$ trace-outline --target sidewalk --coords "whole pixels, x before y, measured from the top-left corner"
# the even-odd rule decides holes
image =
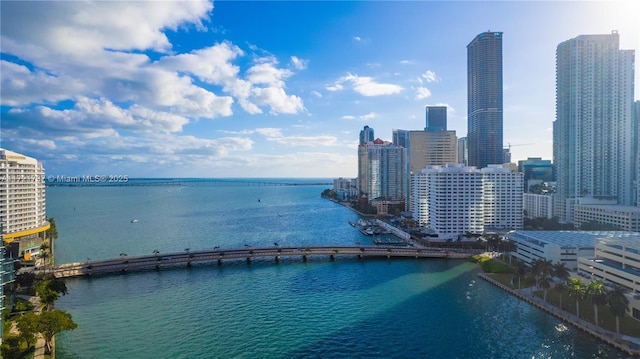
[[[34,359],[45,359],[45,341],[43,337],[38,334],[36,341],[34,355]],[[19,297],[29,300],[34,307],[36,313],[40,313],[42,309],[40,305],[40,300],[38,296],[24,296],[20,295]],[[10,331],[13,334],[18,334],[18,330],[16,326],[15,321]]]

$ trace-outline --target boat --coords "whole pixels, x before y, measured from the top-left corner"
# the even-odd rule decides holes
[[[374,234],[373,230],[369,227],[367,228],[361,227],[359,231],[365,235],[372,235]]]
[[[357,224],[351,221],[347,222],[353,227],[357,226],[355,225]]]
[[[131,223],[138,223],[138,219],[133,219],[132,218]]]

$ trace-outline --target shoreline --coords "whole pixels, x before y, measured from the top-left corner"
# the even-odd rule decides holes
[[[549,303],[545,302],[539,298],[532,295],[526,295],[517,290],[509,287],[493,279],[485,273],[477,273],[479,277],[521,300],[577,328],[631,356],[640,356],[640,338],[633,338],[637,341],[625,340],[624,336],[607,330],[590,323]]]

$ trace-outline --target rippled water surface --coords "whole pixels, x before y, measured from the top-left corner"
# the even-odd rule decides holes
[[[57,306],[71,313],[79,328],[58,336],[56,358],[473,358],[601,358],[625,356],[571,328],[563,328],[558,321],[477,278],[475,265],[460,260],[372,260],[311,258],[307,263],[296,257],[275,264],[272,260],[242,261],[180,269],[68,280],[69,294],[58,301]],[[57,263],[116,257],[121,253],[136,255],[192,249],[270,245],[275,241],[283,245],[372,243],[347,223],[359,217],[346,208],[320,198],[319,193],[328,186],[260,186],[193,183],[186,186],[158,187],[48,187],[47,192],[48,215],[55,217],[60,236],[56,244]]]

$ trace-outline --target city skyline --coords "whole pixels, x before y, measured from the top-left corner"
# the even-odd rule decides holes
[[[39,159],[51,175],[128,175],[132,177],[356,177],[358,133],[366,124],[375,130],[376,137],[390,141],[393,129],[419,130],[424,128],[424,106],[448,106],[448,129],[455,130],[458,138],[466,136],[466,46],[475,35],[488,30],[503,32],[504,92],[504,147],[512,145],[512,162],[531,157],[552,158],[552,123],[555,118],[555,49],[559,43],[583,34],[607,34],[619,30],[621,49],[640,50],[640,26],[632,17],[640,11],[639,4],[630,1],[606,2],[223,2],[136,3],[106,2],[87,7],[78,2],[41,3],[2,1],[1,93],[2,147]],[[640,83],[637,71],[635,85],[637,99]]]

